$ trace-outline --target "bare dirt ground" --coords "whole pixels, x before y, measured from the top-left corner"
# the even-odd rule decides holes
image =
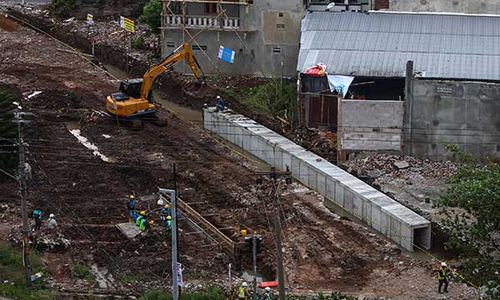
[[[134,191],[138,196],[155,193],[158,187],[173,187],[172,162],[177,163],[179,196],[220,228],[245,226],[256,230],[264,236],[264,251],[259,257],[259,271],[271,280],[274,276],[274,248],[270,227],[271,209],[267,194],[256,186],[254,172],[259,166],[221,144],[200,127],[186,122],[167,112],[162,113],[169,121],[168,126],[160,129],[148,123],[142,131],[132,131],[100,115],[105,97],[117,87],[101,70],[88,64],[75,54],[56,50],[62,47],[44,36],[21,27],[14,31],[0,30],[0,83],[12,85],[27,96],[36,90],[43,93],[23,101],[23,107],[37,115],[26,134],[29,152],[28,158],[33,170],[34,179],[30,186],[30,208],[37,206],[57,215],[61,233],[72,242],[68,250],[46,254],[52,285],[59,288],[83,290],[91,288],[126,294],[139,292],[153,286],[163,286],[169,281],[170,259],[169,244],[161,230],[155,229],[144,236],[132,241],[124,238],[113,224],[126,221],[125,195]],[[287,188],[283,187],[281,200],[284,229],[284,246],[288,285],[293,291],[336,290],[356,295],[379,296],[403,299],[474,299],[474,290],[462,284],[454,284],[449,295],[438,295],[434,277],[436,262],[422,262],[409,258],[388,242],[359,225],[334,215],[322,206],[321,198],[295,184]],[[202,280],[205,284],[224,280],[226,266],[231,260],[218,246],[195,234],[185,223],[181,223],[180,243],[181,259],[186,268],[186,281]],[[106,280],[93,286],[71,278],[68,269],[76,264],[93,265]],[[9,206],[2,220],[19,220],[14,185],[0,186],[3,191],[0,204]],[[112,161],[106,163],[82,145],[68,130],[77,128]],[[235,230],[224,231],[236,241]],[[250,269],[249,259],[244,259],[243,268]]]

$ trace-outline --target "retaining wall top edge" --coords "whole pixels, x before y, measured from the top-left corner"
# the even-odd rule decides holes
[[[408,208],[398,203],[396,204],[382,207],[382,210],[386,212],[395,218],[400,220],[406,224],[412,227],[422,225],[430,225],[430,222],[423,217],[417,214]]]

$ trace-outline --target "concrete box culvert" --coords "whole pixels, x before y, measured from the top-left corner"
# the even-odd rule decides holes
[[[224,112],[217,112],[212,108],[204,109],[204,128],[216,134],[276,168],[284,170],[288,167],[294,177],[306,186],[325,197],[325,205],[331,208],[333,204],[341,207],[353,216],[388,238],[401,247],[409,251],[414,251],[414,245],[430,250],[431,244],[431,225],[429,221],[401,204],[338,167],[322,158],[308,151],[280,135],[248,118],[228,111]]]

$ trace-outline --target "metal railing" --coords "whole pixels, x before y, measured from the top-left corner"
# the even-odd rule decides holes
[[[165,17],[165,25],[168,27],[179,27],[183,26],[188,27],[205,28],[236,29],[240,27],[240,19],[236,17],[222,18],[218,18],[215,16],[198,16],[190,15],[186,16],[184,21],[183,16],[177,15],[169,15]]]

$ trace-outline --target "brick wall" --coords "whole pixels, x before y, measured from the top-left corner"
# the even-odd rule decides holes
[[[388,9],[389,7],[389,0],[374,0],[374,9],[377,10],[384,9]]]

